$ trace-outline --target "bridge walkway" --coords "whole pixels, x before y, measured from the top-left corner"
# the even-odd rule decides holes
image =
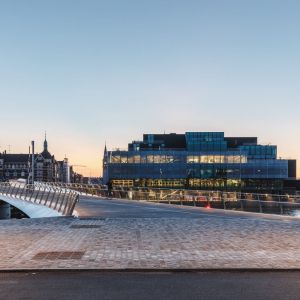
[[[158,269],[163,270],[178,269],[300,269],[300,241],[299,237],[300,227],[300,220],[294,217],[266,215],[208,209],[176,207],[160,204],[155,204],[132,201],[101,199],[82,197],[76,207],[79,218],[68,217],[14,220],[1,221],[0,232],[0,240],[5,242],[0,247],[0,269],[135,269]]]

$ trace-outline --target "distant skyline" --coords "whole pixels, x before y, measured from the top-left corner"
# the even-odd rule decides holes
[[[12,152],[27,153],[31,139],[36,141],[37,150],[41,152],[46,129],[50,152],[60,160],[67,156],[73,165],[87,165],[81,170],[86,176],[100,175],[105,140],[108,148],[126,148],[129,141],[141,139],[143,133],[183,133],[187,131],[224,131],[227,136],[258,136],[260,144],[278,144],[279,157],[298,159],[298,177],[300,177],[300,142],[298,131],[300,127],[299,111],[300,107],[300,39],[300,1],[175,1],[146,1],[56,0],[42,1],[0,0],[0,96],[2,128],[0,132],[0,149],[2,153],[10,147]]]

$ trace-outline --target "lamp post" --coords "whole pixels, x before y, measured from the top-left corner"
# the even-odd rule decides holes
[[[241,148],[239,149],[240,151],[240,161],[239,168],[240,166],[239,175],[240,179],[239,177],[240,181],[239,183],[240,187],[240,193],[242,190],[242,161]]]
[[[32,155],[31,170],[31,179],[33,185],[34,183],[34,170],[35,154],[35,142],[33,141],[31,142],[32,146]]]

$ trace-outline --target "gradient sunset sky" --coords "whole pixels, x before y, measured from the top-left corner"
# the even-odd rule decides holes
[[[152,133],[196,131],[224,131],[227,136],[257,136],[262,144],[277,144],[281,158],[298,158],[298,176],[300,176],[300,17],[300,1],[230,0],[219,1],[131,0],[116,1],[68,0],[0,0],[0,105],[1,112],[0,149],[27,153],[31,139],[37,141],[37,150],[42,150],[45,129],[47,131],[49,150],[60,160],[66,155],[72,164],[88,166],[79,170],[88,175],[96,176],[101,174],[101,162],[105,140],[109,149],[126,147],[129,141],[141,139],[143,133]]]

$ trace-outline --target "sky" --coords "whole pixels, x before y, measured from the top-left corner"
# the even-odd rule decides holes
[[[280,158],[298,158],[298,174],[300,178],[300,117],[300,17],[300,1],[236,0],[179,1],[175,0],[34,0],[0,0],[0,108],[1,112],[0,151],[9,150],[13,153],[18,152],[27,153],[31,139],[36,141],[38,151],[42,150],[45,130],[48,138],[49,150],[58,159],[69,158],[71,164],[85,166],[76,168],[88,176],[100,176],[103,151],[106,140],[108,149],[126,148],[129,141],[142,139],[142,133],[152,133],[196,131],[224,131],[226,136],[258,136],[261,144],[277,144]]]

